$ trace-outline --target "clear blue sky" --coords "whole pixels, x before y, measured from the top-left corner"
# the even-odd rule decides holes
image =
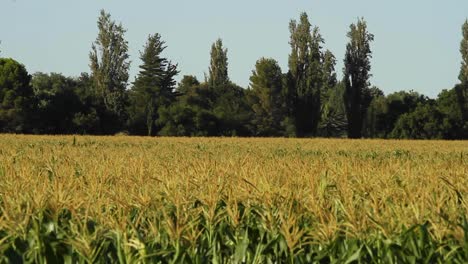
[[[305,11],[309,14],[312,24],[318,26],[326,42],[325,48],[330,49],[338,59],[337,72],[341,76],[348,26],[362,16],[367,20],[369,29],[374,35],[372,67],[372,83],[388,93],[395,91],[412,89],[435,98],[442,89],[451,88],[457,81],[460,63],[459,45],[461,38],[461,25],[468,16],[468,0],[437,1],[433,0],[395,0],[391,1],[377,0],[230,0],[141,0],[135,1],[121,0],[0,0],[0,56],[14,58],[27,66],[29,72],[60,72],[66,75],[77,76],[81,72],[88,72],[88,53],[97,33],[96,22],[100,8],[110,12],[114,19],[121,22],[127,30],[126,37],[129,43],[131,59],[131,82],[137,72],[140,61],[138,56],[149,34],[160,33],[168,46],[164,55],[178,64],[182,75],[191,74],[202,80],[208,68],[210,45],[220,36],[228,49],[230,77],[233,81],[245,87],[249,85],[249,77],[257,59],[261,57],[272,57],[279,61],[283,71],[287,71],[287,60],[289,52],[289,39],[288,24],[290,19],[297,19],[300,12]]]

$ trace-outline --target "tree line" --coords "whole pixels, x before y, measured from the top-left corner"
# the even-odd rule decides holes
[[[462,27],[462,38],[460,49],[462,60],[459,77],[460,83],[451,89],[442,91],[435,100],[413,91],[402,91],[385,95],[382,90],[370,84],[373,34],[369,33],[365,19],[359,19],[349,27],[343,70],[343,79],[338,80],[336,72],[336,59],[332,52],[324,48],[325,42],[318,27],[312,25],[306,13],[301,14],[299,20],[290,20],[290,50],[287,72],[283,71],[276,60],[269,58],[260,58],[256,63],[250,77],[250,86],[245,89],[231,81],[228,74],[228,52],[220,38],[212,44],[209,71],[202,82],[193,76],[183,76],[178,85],[175,79],[179,72],[178,65],[163,55],[166,45],[159,33],[151,34],[140,54],[141,64],[134,82],[129,83],[129,66],[128,43],[125,39],[126,30],[122,25],[114,21],[108,13],[101,11],[97,24],[99,30],[89,55],[90,73],[83,73],[78,77],[70,77],[55,73],[28,73],[24,65],[10,58],[0,58],[0,132],[9,133],[54,134],[92,134],[103,135],[126,133],[134,135],[190,136],[329,137],[369,138],[468,139],[468,19]]]

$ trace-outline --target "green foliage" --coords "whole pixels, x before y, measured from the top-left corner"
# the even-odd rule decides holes
[[[81,112],[86,110],[75,90],[78,85],[78,80],[55,73],[48,74],[42,73],[34,73],[31,83],[37,105],[37,123],[35,127],[40,133],[53,134],[68,134],[76,131],[74,120],[83,116]]]
[[[414,91],[399,91],[385,96],[381,93],[369,97],[370,101],[365,120],[364,129],[365,135],[369,137],[375,137],[388,138],[393,130],[398,119],[402,115],[414,111],[418,104],[427,102],[428,98]]]
[[[456,139],[463,139],[467,133],[466,126],[463,117],[463,111],[459,103],[457,93],[457,87],[450,90],[443,90],[435,101],[429,99],[425,96],[413,91],[408,92],[404,91],[393,93],[385,97],[381,95],[373,99],[367,111],[367,116],[364,123],[365,135],[371,137],[377,137],[386,138],[390,137],[403,138],[421,138],[429,139],[433,138]]]
[[[395,125],[395,127],[390,135],[391,138],[416,139],[439,139],[444,138],[444,131],[448,130],[443,126],[447,125],[443,121],[443,115],[437,108],[434,102],[429,102],[425,104],[419,104],[413,112],[403,114],[398,120]]]
[[[162,136],[215,136],[219,132],[217,131],[218,119],[211,112],[203,109],[199,109],[178,103],[177,103],[165,108],[160,109],[160,118],[158,121],[163,127],[159,133]]]
[[[165,120],[169,121],[171,129],[163,128],[163,131],[174,131],[174,127],[184,127],[183,134],[198,135],[245,136],[249,135],[249,122],[251,114],[246,98],[244,89],[229,81],[227,73],[227,49],[223,48],[221,39],[212,45],[210,75],[206,83],[199,84],[195,77],[187,77],[177,91],[184,94],[178,98],[178,106],[170,107],[169,112],[175,109],[184,109],[184,117],[190,116],[194,119],[190,122],[180,123],[181,118],[169,119],[167,115],[157,123],[163,124]],[[187,127],[195,123],[195,127]],[[166,136],[168,132],[163,132]]]
[[[348,137],[353,138],[360,138],[362,134],[362,127],[365,111],[365,91],[369,86],[369,80],[371,67],[370,62],[371,54],[370,44],[374,39],[374,35],[368,32],[367,28],[367,24],[363,19],[359,19],[356,24],[351,24],[350,29],[347,35],[350,40],[346,47],[346,52],[344,62],[344,75],[343,79],[346,87],[344,97],[348,123]]]
[[[460,68],[459,80],[460,80],[462,84],[466,84],[468,81],[468,20],[466,20],[462,27],[462,39],[460,45],[460,52],[462,56],[461,69]]]
[[[217,87],[212,87],[211,90],[214,95],[214,100],[211,102],[212,104],[211,110],[214,116],[219,120],[218,135],[227,136],[246,136],[250,132],[247,126],[250,120],[250,113],[249,106],[246,99],[244,89],[230,82],[228,85]]]
[[[196,77],[194,76],[188,75],[184,75],[179,84],[177,88],[177,92],[181,94],[185,94],[189,93],[192,88],[192,87],[200,85],[200,83]]]
[[[96,109],[92,108],[85,112],[80,112],[75,114],[73,120],[73,124],[75,128],[76,129],[72,132],[75,134],[100,134],[102,133],[100,127],[100,119]]]
[[[88,74],[83,74],[77,78],[68,77],[55,73],[48,74],[42,73],[37,73],[32,76],[31,85],[34,93],[35,113],[31,116],[32,120],[31,123],[34,127],[33,132],[45,134],[104,134],[113,132],[101,127],[101,119],[110,119],[114,117],[113,115],[109,116],[109,112],[100,104],[100,100],[93,91],[92,81]],[[107,121],[104,125],[109,124]]]
[[[99,32],[95,41],[92,45],[92,49],[89,55],[90,59],[90,67],[96,92],[100,97],[107,110],[116,117],[119,123],[116,129],[120,129],[126,117],[125,108],[127,99],[126,90],[129,75],[128,71],[130,66],[128,51],[128,43],[124,38],[125,30],[121,24],[117,24],[112,20],[110,15],[102,9],[97,23]]]
[[[183,106],[182,104],[175,104],[168,107],[161,108],[159,113],[160,117],[158,121],[162,128],[159,134],[163,136],[190,136],[195,135],[196,131],[195,123],[194,121],[196,113],[193,109],[187,106]]]
[[[445,129],[444,138],[451,139],[461,139],[465,138],[468,133],[468,120],[463,106],[463,102],[460,102],[460,97],[458,93],[460,84],[454,88],[449,90],[443,90],[438,96],[437,101],[437,105],[438,109],[443,115],[443,122]]]
[[[323,66],[324,82],[324,86],[325,94],[328,89],[333,88],[337,85],[337,79],[335,70],[336,60],[336,59],[332,52],[328,50],[327,49],[323,55]]]
[[[225,85],[229,83],[228,70],[228,66],[227,49],[223,48],[223,44],[221,39],[219,39],[214,43],[212,44],[211,51],[210,55],[211,55],[209,71],[209,76],[208,83],[212,86],[220,86]]]
[[[176,95],[174,91],[175,82],[174,77],[178,74],[177,65],[174,65],[165,58],[160,56],[166,47],[159,34],[150,35],[143,52],[141,54],[142,65],[140,67],[140,71],[130,92],[131,106],[129,110],[130,114],[130,126],[137,127],[139,122],[142,128],[141,122],[146,128],[146,133],[142,133],[143,131],[136,130],[132,131],[137,134],[145,134],[149,136],[154,135],[155,127],[159,109],[167,106],[174,102]]]
[[[465,130],[467,132],[468,114],[468,20],[466,20],[462,28],[462,40],[460,46],[460,50],[462,57],[461,69],[460,70],[459,79],[462,83],[458,85],[455,88],[458,99],[458,103],[462,112],[462,116],[464,124]]]
[[[107,118],[107,111],[101,103],[101,101],[95,91],[92,78],[86,73],[82,73],[76,80],[76,86],[74,91],[79,98],[83,107],[81,111],[74,116],[73,121],[75,129],[74,133],[83,134],[104,134],[111,133],[113,129],[105,126],[110,122],[102,122],[102,119]]]
[[[333,87],[327,90],[327,94],[323,97],[326,98],[322,107],[322,114],[321,121],[319,125],[319,135],[325,137],[344,137],[346,134],[347,126],[346,111],[345,111],[343,98],[345,89],[344,85],[341,81]]]
[[[365,136],[371,138],[375,138],[379,137],[382,138],[386,138],[389,133],[393,130],[395,119],[394,121],[386,119],[394,112],[389,111],[389,106],[387,100],[388,98],[384,96],[378,96],[372,100],[367,110],[363,132]],[[392,129],[388,129],[389,126]],[[398,119],[399,115],[396,116]]]
[[[165,136],[175,135],[184,136],[213,136],[220,135],[222,131],[220,130],[221,126],[218,117],[214,114],[213,110],[219,97],[215,93],[214,88],[205,83],[199,84],[196,78],[188,77],[189,81],[182,82],[177,89],[179,91],[183,89],[185,91],[174,104],[160,109],[160,117],[157,122],[162,128],[159,134]],[[181,88],[182,84],[185,87]]]
[[[323,121],[324,115],[324,110],[327,104],[330,97],[334,92],[331,90],[334,90],[338,84],[335,70],[336,60],[335,56],[333,55],[331,51],[327,50],[323,55],[323,72],[324,84],[321,91],[321,113],[322,115],[320,121]]]
[[[31,78],[24,66],[13,59],[0,58],[0,132],[19,133],[30,132],[31,121],[33,101],[33,92],[29,83]]]
[[[385,96],[381,90],[369,84],[372,52],[369,46],[375,37],[368,31],[366,22],[362,19],[351,25],[348,34],[349,42],[346,47],[342,81],[338,83],[335,69],[336,59],[332,52],[323,48],[324,40],[317,27],[313,27],[306,13],[301,13],[299,21],[291,20],[289,24],[291,50],[288,60],[288,71],[284,74],[275,60],[262,58],[258,60],[250,78],[250,89],[244,89],[229,80],[227,51],[220,38],[211,45],[209,73],[201,84],[194,76],[185,75],[176,87],[177,66],[161,55],[166,47],[159,34],[150,35],[143,51],[139,54],[142,61],[139,73],[131,89],[127,90],[130,63],[128,52],[128,44],[124,37],[126,30],[114,21],[103,9],[97,22],[98,35],[89,54],[91,74],[83,73],[77,78],[54,73],[35,73],[31,79],[23,65],[11,59],[0,59],[0,132],[16,133],[79,134],[114,134],[120,132],[137,135],[194,136],[230,136],[345,137],[345,129],[349,138],[375,137],[467,139],[468,131],[468,19],[462,27],[460,82],[452,89],[442,91],[435,101],[413,91],[406,92],[402,91]]]
[[[321,101],[323,86],[327,86],[333,77],[334,61],[333,55],[328,51],[324,57],[322,50],[322,45],[324,41],[319,31],[318,27],[312,28],[306,13],[302,13],[298,24],[294,19],[290,23],[290,37],[291,53],[289,56],[289,69],[286,94],[288,94],[293,97],[289,100],[292,110],[292,117],[295,118],[296,134],[299,136],[305,136],[316,135],[318,124],[320,119]],[[328,73],[328,77],[323,73]]]
[[[468,81],[467,83],[463,83],[458,85],[456,85],[454,89],[457,96],[457,100],[459,108],[461,112],[461,116],[462,116],[464,122],[467,123],[468,121]]]
[[[282,135],[282,127],[281,123],[284,119],[286,113],[280,102],[284,100],[283,99],[281,94],[283,86],[282,75],[281,69],[277,62],[273,59],[262,58],[256,62],[255,68],[250,79],[251,84],[250,85],[251,90],[249,98],[253,113],[252,123],[254,127],[254,135],[261,136],[277,136]]]

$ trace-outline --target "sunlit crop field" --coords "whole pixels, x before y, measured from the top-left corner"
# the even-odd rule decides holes
[[[402,141],[323,139],[164,138],[68,136],[30,136],[2,135],[0,139],[0,261],[68,262],[229,263],[343,263],[350,261],[385,263],[434,262],[451,262],[462,263],[468,260],[468,141]]]

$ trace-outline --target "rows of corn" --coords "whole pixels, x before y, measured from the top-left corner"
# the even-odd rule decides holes
[[[468,263],[468,141],[404,141],[316,139],[163,138],[2,135],[0,139],[0,263],[310,263]]]

